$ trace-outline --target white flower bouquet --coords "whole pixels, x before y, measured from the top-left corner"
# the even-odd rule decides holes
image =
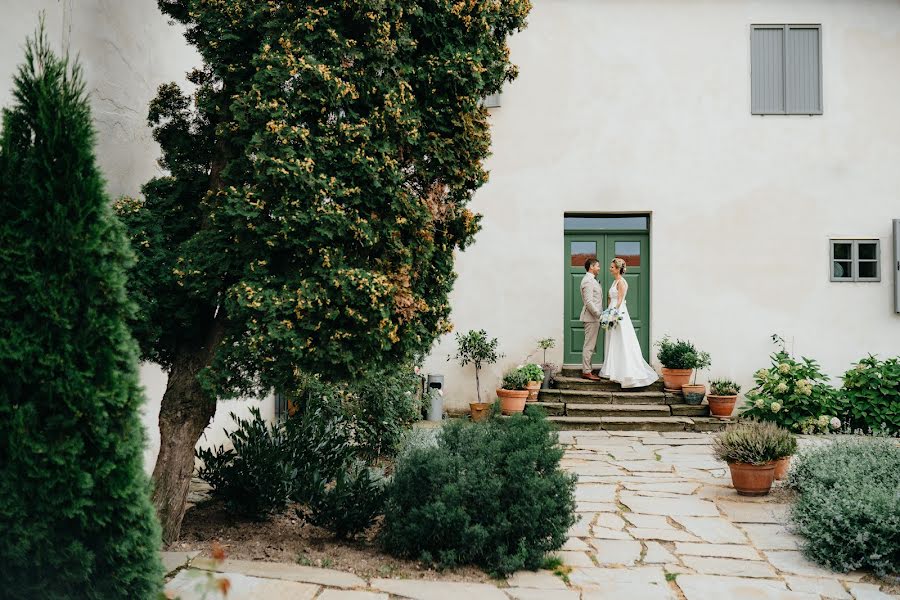
[[[625,317],[615,307],[610,307],[601,312],[600,318],[600,325],[602,329],[606,330],[615,328],[618,323]]]

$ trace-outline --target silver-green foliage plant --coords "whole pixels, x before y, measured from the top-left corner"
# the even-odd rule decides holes
[[[729,379],[722,378],[713,380],[710,383],[710,394],[717,396],[733,396],[738,394],[741,390],[741,386],[735,382]]]
[[[806,538],[803,549],[807,556],[830,569],[841,572],[859,569],[871,569],[880,575],[900,572],[900,446],[893,440],[881,438],[841,439],[833,443],[802,452],[788,477],[788,484],[799,492],[798,501],[793,505],[791,516],[795,530]]]
[[[791,433],[771,423],[765,422],[749,422],[727,430],[718,435],[714,442],[714,451],[717,459],[730,463],[742,463],[756,465],[762,465],[793,454],[796,450],[796,440]]]

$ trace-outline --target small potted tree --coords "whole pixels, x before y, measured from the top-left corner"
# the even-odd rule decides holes
[[[527,401],[537,401],[541,387],[542,380],[544,375],[542,368],[538,365],[534,363],[529,363],[521,367],[521,368],[527,378],[526,388],[528,391]]]
[[[543,352],[543,361],[541,365],[543,376],[541,389],[549,389],[552,377],[557,368],[555,365],[547,361],[547,350],[554,348],[556,343],[554,338],[543,338],[538,341],[538,346]]]
[[[502,414],[507,415],[523,412],[529,392],[527,387],[529,374],[522,367],[512,369],[506,372],[503,377],[501,387],[496,390],[497,395],[500,400],[500,406]]]
[[[774,481],[776,461],[792,451],[796,446],[796,441],[791,433],[770,422],[748,422],[727,430],[716,437],[714,444],[714,451],[717,458],[727,463],[731,472],[733,486],[739,495],[752,496],[762,496],[768,494]]]
[[[682,386],[682,393],[687,404],[697,405],[701,404],[706,394],[706,386],[703,384],[697,384],[697,377],[700,371],[709,367],[711,362],[709,353],[697,351],[694,363],[693,382]]]
[[[665,388],[670,391],[682,391],[683,386],[690,384],[691,376],[694,369],[705,368],[710,365],[710,357],[708,353],[697,350],[691,342],[678,339],[673,341],[668,335],[657,342],[658,350],[657,357],[662,366],[662,371]]]
[[[498,342],[497,338],[489,338],[486,330],[471,330],[465,334],[456,333],[457,352],[454,356],[448,357],[448,360],[457,360],[462,367],[472,363],[475,369],[476,389],[477,402],[470,403],[470,415],[473,421],[479,421],[488,416],[491,404],[482,401],[480,393],[480,372],[483,365],[495,363],[502,356],[497,352]]]
[[[710,384],[710,390],[707,398],[710,410],[710,414],[715,417],[724,419],[730,418],[734,409],[738,394],[741,388],[737,383],[728,379],[714,379]]]

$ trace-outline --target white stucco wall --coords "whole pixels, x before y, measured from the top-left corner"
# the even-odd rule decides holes
[[[73,54],[77,54],[83,67],[97,129],[97,158],[107,181],[109,196],[136,195],[143,183],[162,172],[156,164],[159,149],[146,125],[147,108],[159,85],[171,81],[185,82],[184,73],[201,63],[199,56],[185,41],[180,27],[169,24],[152,0],[118,2],[114,0],[0,0],[0,107],[11,103],[12,78],[24,55],[25,38],[35,32],[40,11],[45,11],[48,39],[59,50],[67,44]],[[145,452],[145,468],[152,471],[159,448],[158,413],[166,382],[166,374],[157,365],[145,364],[140,369],[146,397],[143,413],[148,442]],[[248,417],[250,406],[260,406],[263,416],[274,416],[274,405],[271,399],[263,401],[231,401],[219,403],[216,416],[198,445],[217,445],[228,442],[222,430],[232,425],[231,413]]]
[[[652,267],[651,341],[667,333],[691,339],[712,354],[713,368],[705,375],[734,377],[748,389],[753,371],[767,363],[775,331],[793,343],[796,352],[818,359],[830,375],[837,376],[865,354],[900,355],[900,317],[892,309],[891,219],[900,217],[900,123],[896,108],[900,90],[900,2],[884,0],[737,1],[535,0],[527,31],[512,39],[512,57],[522,75],[504,90],[501,107],[492,110],[494,155],[489,162],[491,180],[478,194],[473,208],[484,214],[483,229],[474,245],[458,257],[459,278],[451,300],[456,331],[483,328],[498,338],[507,357],[483,378],[483,391],[492,391],[503,368],[521,362],[541,337],[553,336],[563,345],[563,215],[567,212],[652,212],[651,237]],[[750,24],[814,23],[822,26],[824,116],[750,116]],[[881,239],[882,283],[829,283],[829,239],[840,236]],[[426,365],[429,370],[446,374],[446,404],[461,407],[475,395],[472,367],[462,370],[445,360],[455,347],[447,335]],[[554,363],[563,358],[560,346],[553,353]]]
[[[776,331],[792,342],[796,352],[817,358],[833,377],[865,353],[900,354],[900,316],[892,312],[890,219],[900,217],[900,118],[895,114],[900,82],[894,75],[900,60],[900,0],[679,0],[535,0],[528,30],[512,38],[512,55],[522,74],[504,91],[501,107],[492,111],[494,155],[490,160],[491,180],[478,194],[473,207],[484,214],[483,229],[473,247],[458,256],[459,279],[451,299],[457,332],[482,327],[499,338],[507,358],[484,374],[483,391],[489,394],[503,368],[523,361],[540,337],[554,336],[560,344],[550,357],[560,363],[563,327],[562,241],[565,212],[652,212],[652,276],[651,339],[667,334],[689,338],[712,353],[714,364],[708,375],[734,377],[746,386],[773,349],[768,337]],[[77,0],[0,0],[0,105],[8,104],[10,83],[25,37],[36,27],[38,10],[45,9],[51,42],[69,43],[84,65],[98,129],[98,156],[112,196],[137,193],[140,185],[157,173],[158,150],[144,122],[148,103],[160,83],[180,80],[200,59],[151,1]],[[749,111],[749,27],[751,23],[821,23],[823,63],[824,116],[752,117]],[[882,283],[829,283],[828,239],[834,235],[882,239]],[[454,348],[449,335],[436,346],[425,368],[446,375],[446,405],[459,409],[474,397],[474,374],[445,361]],[[141,376],[147,392],[148,468],[158,448],[157,415],[166,377],[154,365],[144,365]],[[209,442],[219,444],[231,410],[246,412],[249,402],[223,403],[209,431]],[[272,415],[272,402],[266,401],[262,412]]]

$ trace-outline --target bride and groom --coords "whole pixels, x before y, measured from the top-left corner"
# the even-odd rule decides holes
[[[626,299],[628,284],[624,277],[627,268],[626,261],[617,257],[609,264],[609,271],[615,279],[607,295],[608,312],[604,314],[602,306],[603,290],[597,279],[601,266],[596,258],[585,261],[586,274],[581,283],[581,294],[584,305],[580,318],[584,326],[585,335],[582,356],[582,378],[592,380],[608,379],[618,383],[624,388],[644,387],[658,380],[658,374],[644,360],[634,328],[627,310]],[[605,334],[603,365],[598,377],[592,371],[592,361],[601,322],[611,322]]]

